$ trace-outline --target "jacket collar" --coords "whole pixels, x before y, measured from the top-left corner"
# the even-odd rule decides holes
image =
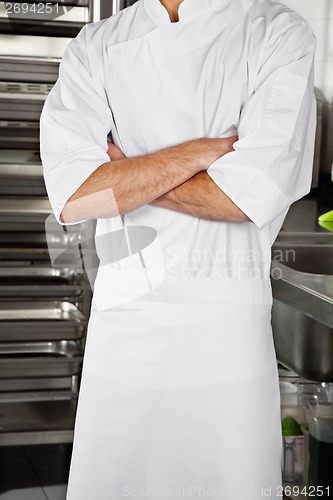
[[[180,5],[178,11],[179,17],[179,21],[182,21],[191,17],[203,11],[208,10],[219,10],[219,8],[224,7],[229,0],[183,0]],[[166,9],[159,0],[143,0],[144,6],[148,14],[157,25],[167,24],[171,23],[168,13]]]

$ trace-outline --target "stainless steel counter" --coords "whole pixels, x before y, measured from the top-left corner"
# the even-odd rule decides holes
[[[295,236],[320,234],[321,235],[326,235],[328,241],[331,237],[333,243],[333,233],[330,233],[318,224],[318,216],[333,209],[333,198],[332,201],[332,206],[323,205],[321,202],[316,199],[303,199],[293,204],[288,213],[279,235],[278,240],[288,237],[291,238]]]
[[[327,231],[318,224],[318,216],[331,208],[322,206],[317,201],[308,199],[300,201],[292,206],[281,231],[273,247],[272,254],[272,284],[274,300],[272,315],[273,332],[277,357],[280,362],[306,379],[321,381],[333,381],[333,232]]]

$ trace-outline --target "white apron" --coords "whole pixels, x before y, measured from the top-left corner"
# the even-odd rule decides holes
[[[68,48],[62,60],[59,80],[49,95],[41,117],[41,151],[48,193],[57,218],[67,199],[97,167],[107,160],[106,137],[110,129],[114,142],[129,156],[140,155],[194,138],[239,135],[234,151],[215,161],[207,171],[211,178],[254,222],[238,223],[208,221],[148,204],[119,218],[97,220],[96,247],[102,262],[96,278],[84,360],[67,500],[121,500],[127,497],[244,500],[260,498],[281,499],[281,441],[278,377],[270,323],[272,298],[269,279],[271,247],[291,203],[310,190],[315,118],[313,90],[313,34],[303,19],[282,5],[270,0],[184,0],[179,9],[179,23],[171,23],[160,0],[140,0],[130,8],[106,20],[86,26]],[[128,236],[138,228],[144,232],[129,243]]]
[[[280,414],[277,371],[270,327],[270,306],[238,304],[205,305],[151,302],[143,300],[134,300],[126,304],[107,311],[92,311],[90,322],[76,425],[73,455],[67,500],[120,500],[124,498],[208,498],[232,500],[246,500],[262,498],[270,491],[270,498],[281,498],[281,482],[280,461],[281,453]]]

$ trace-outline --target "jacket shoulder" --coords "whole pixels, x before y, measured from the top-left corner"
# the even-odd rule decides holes
[[[251,6],[251,19],[253,23],[257,23],[259,20],[263,20],[267,26],[271,29],[272,32],[277,32],[284,28],[288,29],[291,26],[295,25],[295,24],[304,26],[305,30],[311,30],[311,29],[307,21],[301,15],[278,0],[255,0]]]

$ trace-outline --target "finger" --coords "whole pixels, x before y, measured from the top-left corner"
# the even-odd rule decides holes
[[[108,141],[108,148],[107,152],[111,160],[117,160],[122,159],[126,157],[120,148],[119,148],[111,142]]]

